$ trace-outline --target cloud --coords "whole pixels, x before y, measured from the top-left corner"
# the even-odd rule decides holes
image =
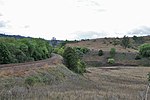
[[[2,21],[0,21],[0,28],[5,27],[6,27],[6,22]]]
[[[1,0],[0,1],[0,5],[4,5],[4,2]]]
[[[24,28],[26,28],[26,29],[31,27],[29,25],[25,25]]]
[[[131,35],[140,35],[138,36],[143,35],[150,35],[150,27],[146,26],[143,26],[139,27],[135,29],[134,29],[127,34]]]
[[[1,12],[0,14],[0,17],[3,16]]]
[[[80,40],[81,39],[90,39],[99,38],[106,37],[108,35],[104,32],[98,32],[92,31],[89,31],[85,32],[79,32],[73,33],[77,35],[76,36],[75,38]]]
[[[76,7],[83,7],[88,9],[88,8],[95,11],[101,12],[105,12],[107,10],[103,8],[102,8],[101,4],[98,2],[94,0],[78,0],[77,3],[78,1],[78,6]]]

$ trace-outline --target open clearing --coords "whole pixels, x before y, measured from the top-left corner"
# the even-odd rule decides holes
[[[100,68],[102,67],[96,68],[89,68],[87,69],[89,73],[84,74],[84,76],[85,76],[94,82],[100,86],[98,87],[102,87],[102,90],[98,92],[102,95],[109,96],[107,97],[112,96],[117,98],[121,97],[122,99],[133,100],[142,100],[142,98],[145,93],[145,91],[147,87],[147,75],[149,71],[150,73],[150,68],[146,67],[138,67],[124,66],[126,67],[120,66],[116,66],[118,67],[106,67]]]
[[[147,86],[148,82],[147,79],[147,75],[150,71],[150,67],[144,67],[140,66],[136,67],[130,66],[123,66],[101,67],[92,67],[86,68],[87,72],[82,75],[79,75],[72,72],[65,67],[62,62],[62,58],[58,55],[54,55],[52,58],[45,60],[34,62],[19,64],[11,64],[7,65],[7,67],[2,66],[0,72],[0,100],[55,100],[143,100]],[[38,84],[35,84],[32,88],[31,86],[29,90],[25,85],[24,82],[27,76],[33,76],[31,75],[43,77],[42,75],[43,75],[50,80],[50,83],[46,84],[46,85],[42,83]],[[150,92],[149,90],[148,100],[150,99]]]
[[[103,67],[93,67],[87,68],[87,73],[83,73],[85,74],[83,76],[75,74],[71,72],[66,68],[62,65],[62,66],[55,65],[58,67],[49,67],[49,69],[40,69],[37,71],[48,73],[51,75],[55,75],[60,74],[57,79],[60,79],[56,81],[54,79],[51,84],[47,85],[42,85],[38,84],[33,87],[29,91],[22,85],[16,82],[22,77],[16,76],[12,79],[16,79],[18,80],[13,83],[16,83],[16,86],[11,85],[11,81],[10,83],[10,87],[0,90],[1,96],[2,98],[2,95],[8,97],[8,100],[18,100],[22,99],[29,100],[140,100],[144,97],[148,82],[147,81],[147,75],[149,71],[150,73],[150,68],[148,67],[139,67],[123,66]],[[149,93],[148,100],[150,99],[150,91]],[[3,81],[0,82],[3,83]],[[3,87],[2,85],[1,88]],[[4,100],[6,99],[1,99]]]

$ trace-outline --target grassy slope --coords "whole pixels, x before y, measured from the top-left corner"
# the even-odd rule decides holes
[[[16,65],[14,66],[3,68],[0,69],[0,100],[11,99],[17,100],[24,99],[34,99],[38,98],[39,100],[44,99],[48,99],[57,98],[57,94],[61,93],[61,94],[65,92],[65,93],[73,91],[83,91],[97,90],[99,89],[96,84],[95,84],[82,76],[74,73],[64,66],[60,60],[62,60],[61,57],[60,57],[57,55],[48,60],[49,61],[46,60],[35,62],[33,67],[29,65],[33,65],[32,63],[28,64],[21,64],[21,66]],[[39,77],[37,78],[45,81],[36,82],[33,87],[26,84],[25,85],[25,80],[29,77]]]
[[[24,83],[25,78],[29,76],[18,76],[0,77],[0,100],[10,99],[15,100],[19,100],[23,99],[28,100],[109,100],[107,99],[114,100],[141,100],[142,97],[144,97],[145,92],[147,85],[147,74],[150,70],[150,68],[148,67],[143,67],[131,68],[129,65],[129,68],[123,68],[121,65],[120,68],[87,68],[88,73],[84,73],[84,76],[78,75],[74,73],[69,70],[63,65],[55,65],[54,67],[50,67],[46,69],[41,68],[36,70],[35,70],[33,75],[43,78],[43,75],[49,79],[49,83],[47,84],[41,83],[37,83],[32,87],[27,88],[25,84]],[[150,99],[150,94],[149,97]]]
[[[21,67],[21,71],[19,67],[20,65],[14,69],[10,68],[1,68],[0,71],[0,100],[4,100],[8,99],[13,100],[19,100],[23,99],[28,100],[119,100],[141,100],[144,96],[147,84],[147,73],[150,72],[150,68],[147,67],[130,68],[129,69],[127,65],[125,69],[124,66],[119,66],[122,68],[102,68],[87,68],[88,73],[85,73],[84,76],[78,75],[72,72],[65,67],[59,59],[54,57],[49,61],[44,62],[46,61],[36,63],[33,64],[34,66],[27,65],[27,69],[25,64]],[[98,64],[101,59],[105,61],[106,60],[106,56],[109,56],[108,52],[113,45],[108,43],[108,44],[109,45],[101,43],[102,39],[98,40],[84,41],[78,43],[72,44],[68,44],[66,45],[75,46],[83,46],[88,47],[90,48],[92,52],[91,52],[87,55],[84,56],[84,60],[88,61],[93,61],[93,64],[95,64],[94,61],[98,61]],[[24,84],[25,80],[25,79],[30,76],[37,76],[41,78],[46,77],[46,79],[48,79],[46,84],[42,82],[40,82],[36,83],[33,87],[29,87]],[[115,46],[119,52],[132,53],[132,54],[137,52],[137,51],[133,49],[129,49],[125,50],[120,46]],[[98,50],[101,49],[105,51],[105,56],[102,57],[97,56],[97,50]],[[121,58],[124,59],[124,57]],[[124,63],[127,64],[127,62]],[[116,58],[117,59],[118,55]],[[128,60],[123,60],[126,61]],[[150,99],[150,94],[149,97]]]
[[[86,65],[93,66],[97,66],[95,67],[102,66],[108,66],[107,61],[108,57],[110,57],[110,56],[109,52],[111,48],[115,48],[117,53],[116,54],[114,58],[116,63],[116,65],[137,65],[137,66],[141,65],[145,65],[149,66],[150,64],[149,60],[145,59],[137,60],[135,60],[135,58],[138,53],[138,46],[142,45],[139,43],[135,43],[135,41],[131,38],[130,37],[131,46],[133,47],[129,48],[126,48],[126,49],[119,45],[119,44],[114,46],[113,43],[114,40],[120,42],[121,42],[121,39],[109,38],[101,38],[99,39],[87,40],[74,43],[68,43],[67,46],[75,47],[76,46],[82,47],[86,47],[90,49],[90,52],[88,54],[84,55],[83,60],[88,64]],[[143,37],[144,43],[150,43],[150,38],[148,35],[147,37]],[[104,51],[104,55],[100,57],[98,55],[98,50],[102,50]]]

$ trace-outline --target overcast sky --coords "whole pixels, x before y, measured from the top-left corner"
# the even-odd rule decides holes
[[[0,0],[0,33],[23,35],[24,36],[39,37],[51,40],[52,37],[56,37],[58,39],[64,39],[62,40],[69,39],[67,40],[74,39],[98,38],[105,37],[121,37],[125,35],[131,36],[134,35],[150,35],[150,16],[149,12],[150,8],[150,0]]]

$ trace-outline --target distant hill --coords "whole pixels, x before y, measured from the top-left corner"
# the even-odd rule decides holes
[[[0,37],[8,37],[12,38],[10,37],[18,39],[25,38],[34,38],[32,37],[27,37],[19,35],[8,35],[1,33],[0,32]],[[57,45],[63,42],[63,40],[46,40],[53,46]]]
[[[17,39],[24,38],[33,38],[31,37],[27,37],[19,35],[8,35],[1,33],[0,32],[0,37],[12,37]]]
[[[135,36],[133,37],[129,37],[130,43],[130,47],[125,49],[121,44],[122,38],[107,38],[89,39],[83,40],[70,43],[67,43],[66,46],[75,47],[85,47],[90,49],[90,52],[85,55],[84,55],[83,59],[87,64],[89,66],[93,66],[97,67],[102,66],[108,66],[109,64],[107,62],[110,57],[110,52],[111,48],[115,48],[116,49],[116,53],[114,58],[116,63],[115,65],[131,65],[135,66],[142,65],[149,66],[150,64],[148,63],[149,61],[148,59],[144,59],[138,60],[135,59],[138,54],[138,49],[140,45],[146,43],[150,43],[150,36],[143,36],[139,37]],[[98,51],[101,50],[104,52],[103,56],[98,56]]]

